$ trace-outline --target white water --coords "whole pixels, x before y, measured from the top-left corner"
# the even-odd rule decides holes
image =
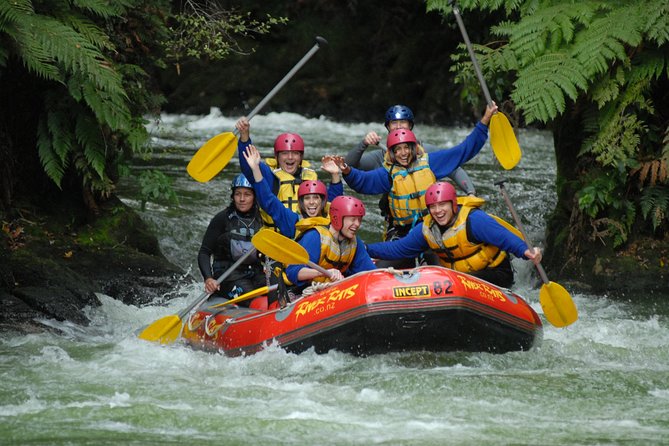
[[[551,445],[574,444],[669,444],[669,306],[665,296],[597,296],[571,293],[579,309],[580,321],[563,330],[546,325],[543,344],[534,350],[500,355],[463,353],[441,354],[423,353],[391,354],[359,358],[340,353],[292,355],[274,347],[250,357],[232,358],[193,351],[179,344],[161,347],[138,340],[133,331],[165,315],[176,313],[201,294],[199,282],[180,287],[177,298],[138,309],[101,295],[103,306],[90,310],[92,324],[88,327],[46,320],[56,334],[3,335],[0,342],[0,444],[89,445],[112,444],[378,444],[383,445],[502,444]],[[235,120],[213,113],[208,116],[165,116],[155,133],[156,157],[141,166],[158,166],[173,178],[181,199],[179,207],[151,203],[142,216],[157,228],[164,253],[184,268],[192,268],[202,235],[210,217],[229,201],[229,180],[237,171],[235,158],[221,176],[206,184],[195,183],[185,173],[185,164],[203,141],[219,132],[232,130]],[[509,192],[534,241],[540,243],[544,216],[554,206],[552,152],[548,134],[526,131],[518,137],[525,153],[519,166],[507,175]],[[383,132],[381,124],[345,124],[291,114],[272,114],[252,119],[252,138],[267,154],[275,134],[289,129],[302,133],[313,160],[330,151],[343,153],[370,129]],[[489,146],[465,167],[482,195],[489,197],[488,211],[510,218],[492,182],[498,178]],[[541,315],[535,271],[517,260],[517,289]],[[470,130],[419,126],[416,134],[429,143],[456,144]],[[380,236],[381,218],[371,215],[366,238]],[[135,187],[130,181],[121,189],[128,204],[137,205]],[[368,198],[368,209],[376,209],[376,198]]]

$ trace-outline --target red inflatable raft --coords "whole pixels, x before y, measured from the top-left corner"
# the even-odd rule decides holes
[[[220,297],[211,299],[187,319],[182,334],[183,339],[194,348],[221,352],[231,356],[255,353],[270,343],[276,343],[288,351],[298,353],[312,348],[319,354],[333,349],[358,355],[408,351],[482,351],[500,353],[529,349],[542,340],[543,330],[539,316],[519,295],[468,275],[437,266],[425,266],[410,270],[378,270],[357,274],[321,291],[299,298],[282,309],[260,310],[231,306],[212,308],[216,304],[226,301]]]

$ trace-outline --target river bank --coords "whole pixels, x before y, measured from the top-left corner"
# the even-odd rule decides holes
[[[64,197],[40,201],[39,206],[28,200],[18,201],[16,206],[2,215],[2,242],[0,246],[0,301],[2,305],[0,316],[0,331],[14,330],[22,332],[42,331],[46,327],[37,320],[45,319],[66,320],[86,326],[89,320],[84,309],[101,305],[96,293],[103,293],[130,305],[141,305],[173,292],[184,273],[162,255],[156,238],[137,214],[114,196],[100,206],[98,215],[89,214],[81,205]]]

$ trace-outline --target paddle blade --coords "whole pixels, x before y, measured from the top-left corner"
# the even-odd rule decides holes
[[[512,127],[506,116],[502,112],[498,112],[492,116],[490,124],[490,143],[494,153],[501,166],[508,171],[517,165],[521,158],[521,150]]]
[[[556,327],[565,327],[575,322],[578,318],[578,314],[576,306],[567,290],[559,284],[550,281],[542,286],[540,292],[540,302],[546,318],[549,322]]]
[[[138,336],[141,339],[152,342],[159,342],[162,344],[171,344],[179,337],[182,327],[182,322],[178,315],[171,315],[162,318],[154,322],[142,331]]]
[[[310,261],[308,254],[304,248],[296,242],[272,230],[262,230],[252,237],[252,242],[256,249],[271,258],[281,263],[288,264],[306,264]]]
[[[209,140],[198,150],[189,163],[187,167],[187,171],[191,177],[200,182],[206,182],[210,180],[222,170],[228,163],[236,151],[237,147],[237,138],[232,132],[218,134]]]

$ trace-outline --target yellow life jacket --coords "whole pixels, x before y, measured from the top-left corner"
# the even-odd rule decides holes
[[[321,245],[321,252],[318,264],[325,269],[335,268],[339,270],[343,273],[348,269],[355,256],[357,248],[357,238],[349,239],[345,239],[341,242],[337,241],[328,227],[320,226],[315,226],[315,229],[319,232]],[[324,282],[330,280],[325,277],[318,277],[313,280],[319,282]]]
[[[329,216],[325,217],[319,216],[317,217],[302,218],[295,224],[295,239],[298,239],[305,232],[310,229],[315,228],[319,226],[325,227],[329,227],[330,223],[330,219]]]
[[[417,145],[415,159],[407,169],[395,163],[391,160],[388,150],[385,155],[384,165],[390,176],[392,183],[388,197],[391,215],[395,226],[415,226],[427,213],[424,196],[429,186],[434,184],[437,180],[428,163],[428,156],[421,145]]]
[[[488,267],[496,267],[505,259],[507,254],[495,246],[484,243],[471,243],[467,237],[466,223],[470,212],[480,207],[486,201],[477,197],[458,197],[459,208],[454,223],[442,234],[438,226],[431,215],[427,215],[423,221],[423,228],[422,233],[431,249],[438,255],[441,265],[448,268],[467,273],[483,270]],[[491,216],[500,222],[500,217]]]
[[[279,188],[277,193],[277,197],[286,207],[299,214],[298,196],[297,194],[300,182],[307,180],[318,180],[317,172],[308,167],[311,163],[303,160],[301,164],[301,174],[298,180],[292,175],[277,167],[277,161],[273,157],[265,160],[268,166],[273,169],[273,173],[279,180]],[[261,215],[264,225],[274,230],[277,230],[273,220],[265,211],[261,210]]]

